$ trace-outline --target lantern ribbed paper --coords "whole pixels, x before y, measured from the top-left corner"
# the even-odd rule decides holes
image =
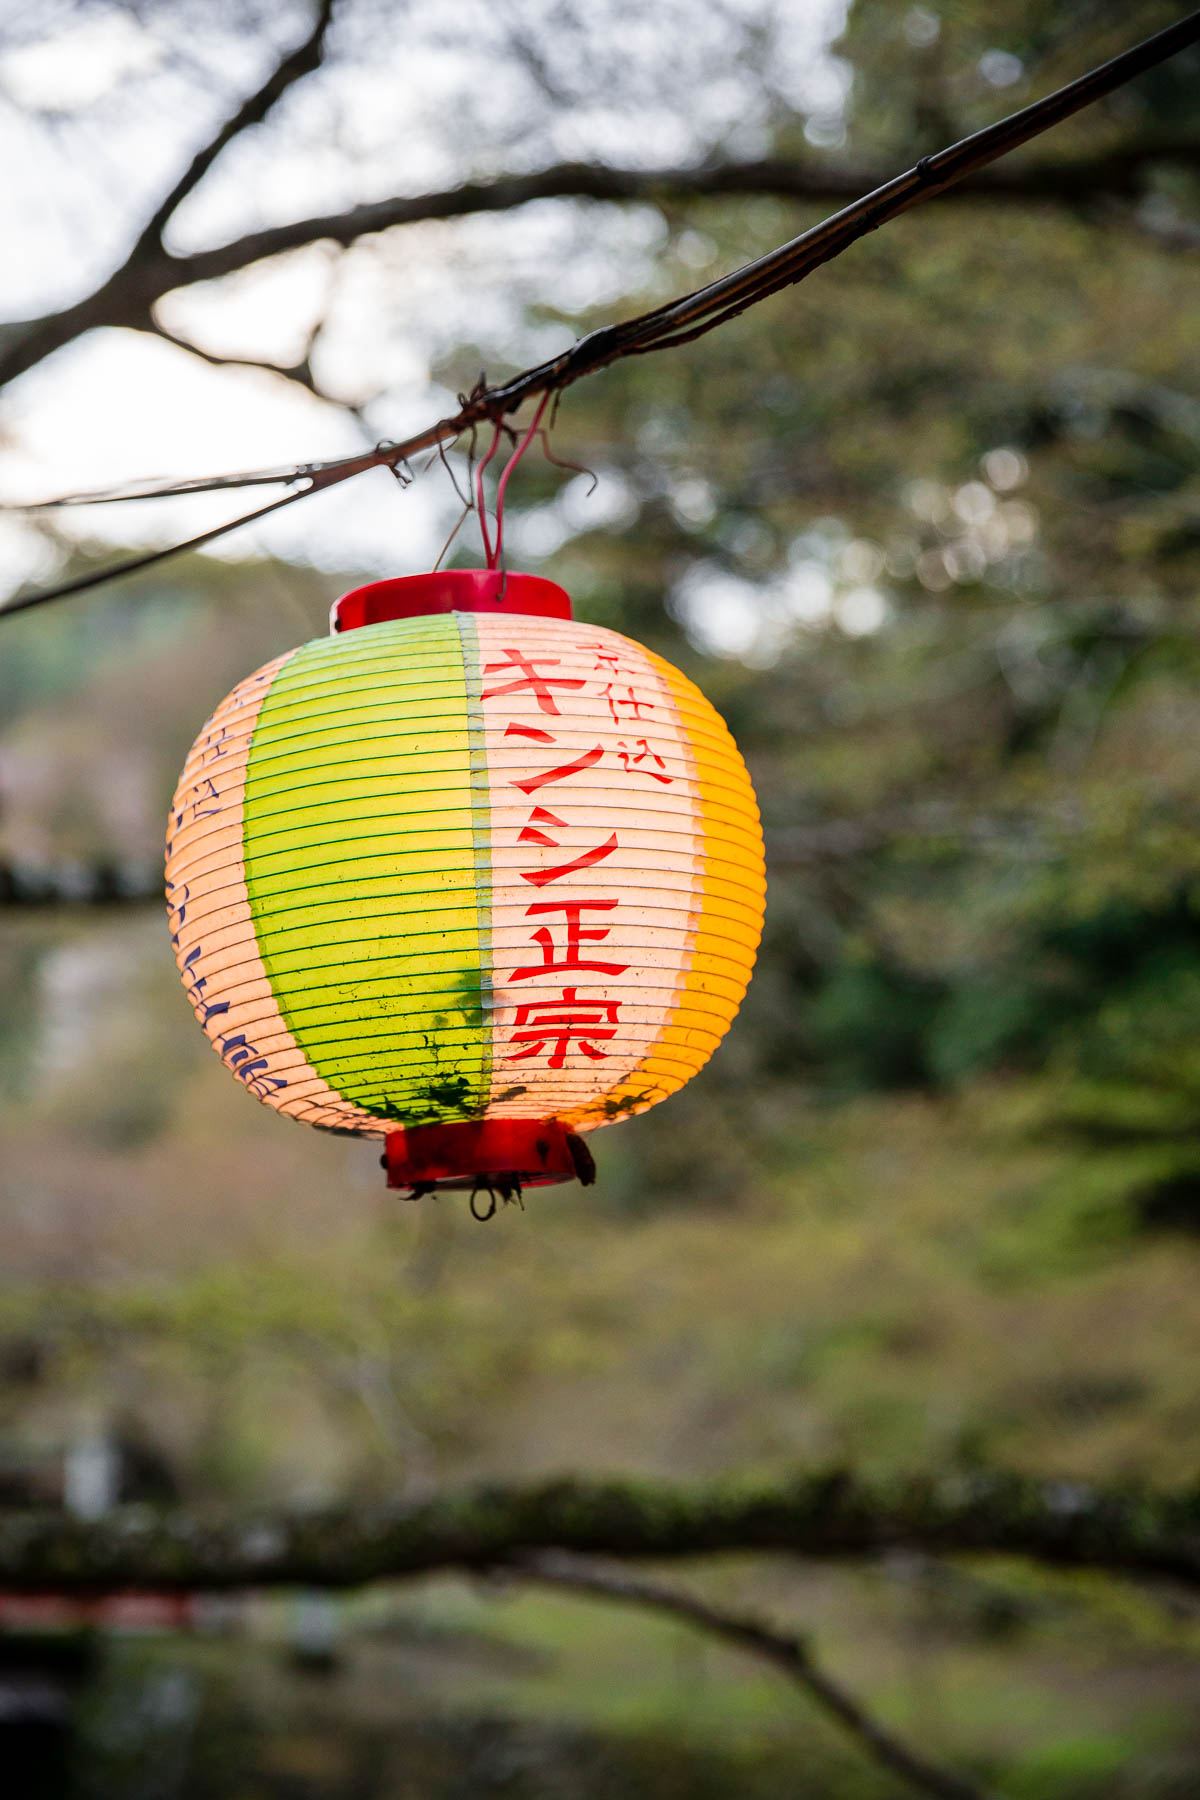
[[[748,981],[761,926],[764,890],[761,834],[750,780],[726,727],[698,689],[665,662],[621,635],[564,617],[517,610],[457,610],[386,619],[300,646],[241,683],[214,714],[190,753],[172,809],[166,870],[178,964],[197,1015],[232,1073],[272,1108],[314,1124],[373,1134],[484,1118],[557,1122],[577,1132],[641,1111],[672,1093],[705,1063],[732,1020]],[[561,595],[551,584],[515,576],[509,580]]]

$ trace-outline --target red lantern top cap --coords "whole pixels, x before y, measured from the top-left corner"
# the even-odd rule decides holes
[[[571,598],[561,586],[540,576],[483,569],[468,569],[425,573],[375,582],[351,591],[334,603],[331,612],[331,632],[338,633],[378,622],[454,611],[535,615],[571,619]]]

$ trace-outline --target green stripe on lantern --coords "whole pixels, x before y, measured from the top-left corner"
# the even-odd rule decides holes
[[[381,623],[303,646],[275,677],[256,721],[247,769],[243,840],[246,885],[260,953],[282,1017],[310,1064],[343,1098],[379,1117],[404,1124],[441,1123],[477,1115],[486,1105],[490,1086],[491,1030],[486,1002],[489,868],[486,828],[486,773],[477,684],[453,614]]]

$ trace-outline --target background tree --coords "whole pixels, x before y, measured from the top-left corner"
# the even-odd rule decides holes
[[[233,1093],[181,1007],[156,914],[12,910],[3,924],[5,1205],[8,1461],[34,1491],[62,1445],[97,1427],[158,1448],[184,1500],[240,1511],[421,1497],[483,1475],[523,1496],[543,1473],[791,1483],[797,1466],[848,1465],[881,1484],[883,1528],[840,1546],[860,1570],[720,1567],[699,1581],[709,1605],[812,1622],[830,1663],[921,1751],[1015,1792],[1165,1794],[1192,1780],[1193,1613],[1183,1591],[965,1557],[962,1539],[923,1535],[890,1486],[917,1465],[961,1495],[993,1464],[1031,1481],[1004,1491],[1029,1535],[971,1539],[991,1552],[1035,1551],[1038,1518],[1078,1520],[1092,1485],[1194,1482],[1197,1216],[1194,655],[1196,636],[1195,60],[1180,59],[962,195],[902,219],[806,285],[689,349],[615,368],[568,396],[553,447],[600,478],[530,463],[512,500],[512,555],[565,581],[580,610],[684,661],[730,718],[762,795],[772,861],[769,937],[746,1012],[714,1067],[671,1105],[612,1134],[594,1196],[552,1195],[480,1232],[443,1203],[409,1211],[385,1203],[370,1156],[293,1131]],[[454,20],[450,71],[473,111],[440,90],[400,138],[386,109],[359,171],[322,176],[321,216],[419,188],[504,207],[534,191],[562,199],[453,228],[401,225],[352,252],[307,359],[310,377],[391,436],[460,390],[781,241],[825,206],[1175,17],[1169,8],[902,8],[854,6],[816,93],[784,62],[789,17],[683,6],[654,19],[529,11]],[[5,848],[15,897],[103,861],[111,893],[153,880],[161,810],[198,718],[254,662],[311,633],[354,559],[330,531],[308,546],[317,568],[202,560],[7,626],[0,666]],[[377,1684],[394,1710],[416,1643],[450,1645],[442,1686],[470,1707],[595,1723],[564,1746],[547,1723],[519,1783],[539,1795],[564,1757],[577,1779],[672,1792],[775,1792],[803,1766],[817,1792],[885,1791],[806,1723],[780,1737],[773,1691],[722,1661],[711,1684],[665,1640],[528,1597],[503,1611],[445,1586],[352,1613],[356,1680],[321,1708],[320,1742],[368,1743]],[[202,256],[305,214],[272,170],[314,170],[301,139],[331,141],[333,97],[371,94],[364,68],[390,33],[426,78],[443,26],[345,5],[319,46],[329,58],[227,147],[166,234],[171,257]],[[222,1699],[221,1671],[262,1669],[256,1646],[114,1660],[91,1742],[97,1772],[121,1761],[100,1728],[166,1672],[194,1681],[193,1725],[143,1729],[140,1767],[188,1739],[189,1792],[223,1791],[194,1718],[220,1713],[243,1768],[270,1770],[273,1727]],[[238,55],[210,116],[227,120],[312,19],[169,9],[135,16],[209,68]],[[232,285],[189,301],[176,285],[109,327],[192,336],[216,353],[298,366]],[[145,158],[89,241],[103,291],[172,180]],[[110,330],[11,383],[11,431],[89,356],[125,354]],[[436,536],[454,507],[436,472],[388,505],[389,530]],[[373,399],[382,342],[346,343],[375,314],[428,351]],[[179,168],[202,134],[176,97],[197,69],[168,59],[138,79],[169,97]],[[8,341],[19,361],[79,293],[32,300]],[[407,1721],[405,1755],[437,1764],[427,1722]],[[137,254],[172,284],[181,273],[152,242]],[[351,1791],[327,1759],[313,1792]],[[1168,1545],[1193,1530],[1186,1508],[1163,1525]],[[418,182],[371,157],[425,161]]]

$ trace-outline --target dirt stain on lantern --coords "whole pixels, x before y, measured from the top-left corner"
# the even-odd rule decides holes
[[[240,684],[206,724],[185,765],[167,831],[167,889],[173,941],[185,987],[203,1027],[233,1075],[274,1110],[328,1130],[383,1138],[391,1187],[492,1186],[502,1193],[588,1174],[593,1165],[579,1135],[665,1100],[709,1059],[744,995],[760,934],[765,890],[760,820],[747,773],[725,725],[698,689],[661,659],[615,632],[574,622],[564,590],[538,577],[457,571],[370,584],[336,603],[332,635],[282,656]]]

